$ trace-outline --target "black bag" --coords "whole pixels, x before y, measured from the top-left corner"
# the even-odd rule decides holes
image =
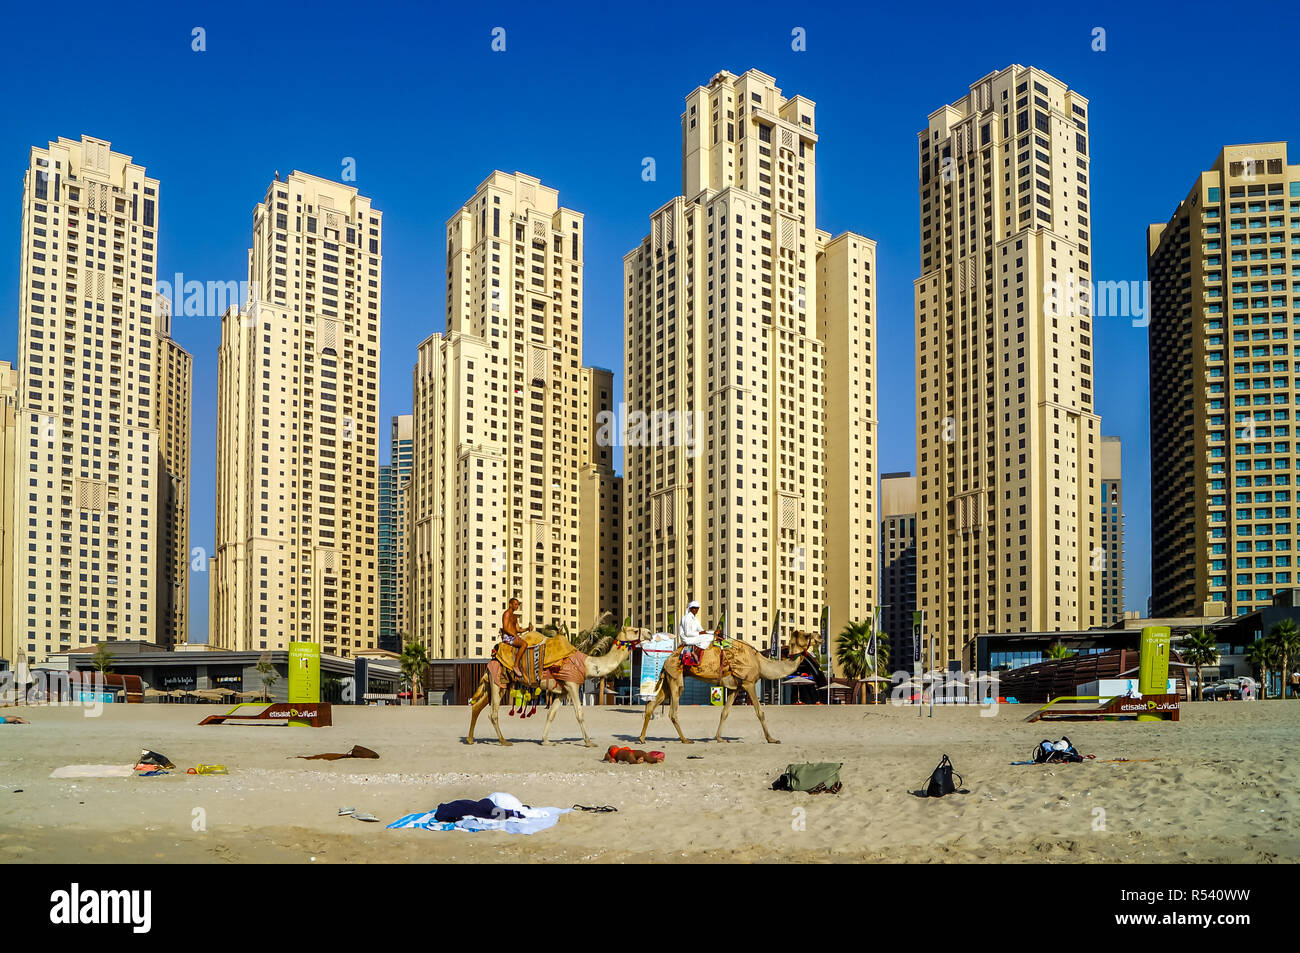
[[[925,787],[925,797],[939,797],[958,792],[958,788],[963,782],[962,776],[956,773],[946,752],[937,767],[932,773]],[[954,785],[954,774],[958,780]]]

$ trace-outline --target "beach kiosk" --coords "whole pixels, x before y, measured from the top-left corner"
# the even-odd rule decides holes
[[[320,702],[321,685],[320,670],[320,644],[305,642],[292,642],[289,646],[288,669],[288,701],[284,703],[251,702],[237,704],[226,714],[208,716],[199,725],[234,723],[284,722],[293,727],[326,727],[332,724],[331,704]],[[260,709],[255,714],[250,709]],[[240,713],[247,708],[248,713]]]
[[[1171,632],[1168,626],[1147,626],[1141,630],[1137,694],[1127,691],[1122,694],[1084,694],[1056,697],[1024,719],[1029,722],[1044,720],[1129,720],[1146,721],[1179,720],[1180,702],[1178,694],[1170,690],[1169,674],[1171,643]]]

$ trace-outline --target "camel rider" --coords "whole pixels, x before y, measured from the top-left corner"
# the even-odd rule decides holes
[[[518,620],[518,614],[521,604],[517,598],[512,598],[509,602],[508,606],[502,617],[500,633],[503,643],[514,646],[516,650],[514,662],[514,675],[518,676],[522,674],[521,665],[523,657],[523,648],[527,645],[523,635],[530,630],[528,626]]]
[[[700,605],[697,601],[691,601],[679,627],[679,636],[683,644],[682,663],[689,668],[698,664],[704,650],[708,648],[717,632],[704,630],[698,616]]]

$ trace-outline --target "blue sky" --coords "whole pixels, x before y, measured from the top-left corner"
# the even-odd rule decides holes
[[[381,461],[387,462],[387,418],[410,408],[410,370],[418,341],[445,326],[443,224],[493,168],[535,174],[585,217],[585,362],[621,370],[621,258],[643,235],[649,214],[680,190],[680,113],[685,95],[719,70],[761,69],[818,104],[818,225],[834,233],[851,229],[878,241],[881,471],[915,470],[912,281],[919,272],[915,137],[931,111],[964,95],[973,80],[1013,62],[1041,67],[1090,98],[1094,275],[1097,280],[1144,280],[1146,224],[1165,220],[1225,143],[1299,139],[1294,70],[1299,15],[1292,5],[1265,0],[1244,16],[1220,4],[1012,5],[1013,17],[938,3],[870,6],[789,4],[478,4],[458,6],[322,1],[311,5],[177,4],[16,6],[6,10],[0,76],[7,98],[0,125],[0,264],[0,360],[16,357],[20,196],[30,145],[86,133],[106,139],[161,179],[160,276],[220,281],[245,279],[252,210],[277,169],[339,178],[346,158],[356,160],[356,185],[385,215],[381,391]],[[1127,607],[1145,611],[1150,573],[1146,331],[1114,317],[1096,322],[1096,395],[1104,433],[1123,437],[1127,526]],[[192,545],[211,550],[213,538],[217,319],[179,318],[172,333],[195,356]],[[207,635],[207,573],[191,578],[193,640]],[[657,180],[641,180],[642,158],[656,158]],[[193,28],[206,30],[206,52],[192,51]],[[806,30],[806,51],[790,48],[794,28]],[[53,36],[62,60],[57,71],[46,66]],[[505,52],[490,48],[495,27],[505,29]],[[1096,27],[1105,29],[1105,52],[1092,50]]]

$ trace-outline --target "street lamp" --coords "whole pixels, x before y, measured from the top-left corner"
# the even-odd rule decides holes
[[[877,612],[873,614],[873,645],[874,651],[873,670],[873,676],[876,680],[873,684],[873,704],[878,704],[879,698],[879,673],[878,669],[879,651],[879,627],[877,621],[883,610],[891,608],[893,604],[882,604],[877,606]]]

